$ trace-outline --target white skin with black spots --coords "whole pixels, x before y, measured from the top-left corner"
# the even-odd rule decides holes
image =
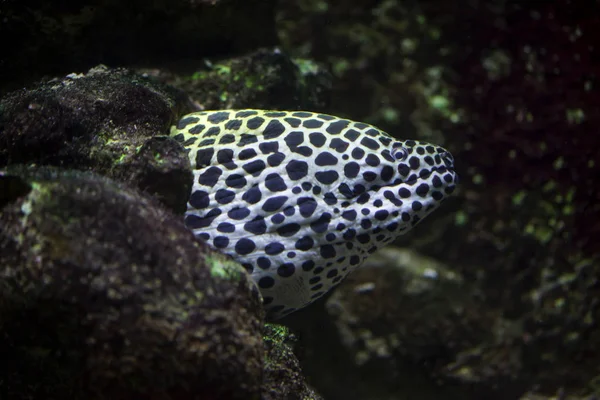
[[[454,190],[458,180],[450,153],[438,146],[413,140],[398,140],[370,125],[324,114],[297,111],[221,110],[198,112],[186,115],[170,133],[187,148],[194,171],[194,183],[184,222],[198,237],[220,251],[232,256],[246,268],[260,288],[269,318],[278,318],[306,306],[336,286],[370,254],[408,231],[443,202]]]

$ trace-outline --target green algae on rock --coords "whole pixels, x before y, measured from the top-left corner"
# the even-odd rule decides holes
[[[0,167],[12,164],[50,165],[92,171],[129,184],[155,196],[169,208],[182,213],[185,209],[185,201],[191,189],[191,170],[184,150],[170,138],[160,136],[165,134],[179,113],[190,109],[184,95],[173,89],[124,69],[111,69],[100,65],[84,74],[75,74],[41,83],[31,88],[9,93],[0,100]]]
[[[325,67],[309,60],[292,58],[277,48],[259,50],[237,57],[212,61],[206,61],[192,73],[186,76],[172,76],[163,70],[157,73],[158,78],[186,92],[200,109],[256,108],[269,109],[310,109],[316,111],[323,111],[327,109],[331,84],[331,75]]]
[[[261,389],[263,359],[261,298],[257,290],[241,266],[235,279],[210,272],[220,266],[231,271],[236,266],[231,260],[195,240],[177,217],[161,209],[155,201],[110,180],[93,174],[48,168],[32,169],[10,166],[0,174],[0,285],[0,329],[4,337],[0,352],[15,362],[1,363],[2,375],[9,378],[0,385],[0,398],[10,394],[22,396],[76,398],[137,397],[151,394],[199,399],[257,399]]]
[[[268,323],[264,325],[263,338],[265,346],[265,362],[264,369],[265,373],[263,383],[262,400],[278,400],[282,399],[291,400],[319,400],[323,399],[308,386],[302,373],[300,365],[294,353],[294,349],[297,339],[286,326]]]

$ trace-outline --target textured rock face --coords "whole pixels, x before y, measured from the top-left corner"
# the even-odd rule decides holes
[[[100,66],[80,75],[72,74],[62,79],[57,79],[8,94],[0,100],[0,166],[11,164],[26,164],[49,165],[93,171],[117,179],[154,195],[168,207],[182,213],[191,187],[191,170],[185,151],[171,139],[159,136],[167,133],[170,125],[176,121],[178,112],[187,109],[184,97],[176,91],[124,69],[111,69]]]
[[[164,211],[154,201],[110,180],[87,173],[63,172],[55,169],[23,170],[13,168],[3,172],[0,178],[0,274],[3,286],[0,304],[0,327],[4,335],[1,352],[14,359],[1,393],[28,393],[34,397],[60,393],[67,397],[98,394],[115,397],[163,394],[169,396],[183,395],[187,398],[257,398],[260,391],[263,358],[260,296],[243,269],[225,256],[211,251],[195,240],[179,219]],[[36,389],[21,386],[32,358],[37,358],[41,383]]]
[[[182,224],[181,217],[171,215],[169,210],[182,213],[190,193],[192,174],[185,148],[165,134],[181,113],[190,111],[190,103],[175,90],[130,71],[99,66],[82,75],[74,74],[6,95],[0,101],[0,331],[2,335],[0,375],[7,378],[0,383],[0,398],[156,398],[242,399],[319,398],[307,385],[295,357],[279,331],[262,332],[262,302],[242,267],[195,240]],[[267,70],[270,63],[292,64],[286,56],[276,55],[277,60],[263,59],[259,64]],[[154,197],[158,202],[140,194],[139,190]],[[209,88],[205,98],[214,97]],[[263,348],[262,334],[268,344]]]
[[[143,69],[141,72],[147,73],[180,89],[189,95],[194,104],[205,110],[232,109],[242,109],[251,108],[255,109],[327,111],[330,100],[331,86],[331,74],[324,66],[307,59],[292,58],[279,48],[264,48],[253,52],[226,59],[206,60],[203,64],[197,65],[193,73],[186,75],[180,75],[164,70]]]
[[[287,327],[273,324],[265,324],[264,329],[265,359],[264,369],[265,373],[263,383],[262,400],[322,400],[322,397],[315,393],[313,389],[307,386],[306,381],[297,358],[294,352],[297,342],[297,337],[293,335]]]

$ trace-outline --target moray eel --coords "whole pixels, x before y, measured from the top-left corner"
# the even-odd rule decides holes
[[[300,111],[248,110],[198,111],[184,116],[171,130],[171,135],[186,147],[194,172],[194,182],[184,223],[197,237],[239,261],[249,272],[261,291],[268,317],[275,319],[306,306],[332,289],[363,262],[367,256],[409,230],[441,204],[454,190],[458,180],[454,168],[452,155],[442,147],[414,140],[397,140],[372,125],[324,114]]]

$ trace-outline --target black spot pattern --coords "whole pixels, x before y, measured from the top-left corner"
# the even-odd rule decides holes
[[[302,265],[302,269],[307,272],[308,272],[314,269],[315,265],[314,261],[310,260],[306,260]]]
[[[233,120],[229,120],[225,125],[225,129],[232,130],[237,130],[241,127],[242,123],[242,120],[239,120],[235,119]]]
[[[236,118],[243,118],[258,114],[258,112],[254,110],[244,110],[237,112],[235,115]]]
[[[283,222],[285,219],[285,217],[281,214],[276,214],[271,217],[271,221],[275,224],[279,224]]]
[[[316,233],[324,233],[328,228],[329,224],[331,221],[331,214],[325,212],[320,216],[318,220],[315,221],[310,224],[311,229]]]
[[[272,192],[277,192],[284,191],[288,188],[285,182],[282,177],[278,174],[274,173],[267,175],[265,179],[265,186]]]
[[[303,132],[299,131],[293,131],[286,136],[284,140],[290,149],[297,147],[301,144],[302,144],[304,140],[304,136]]]
[[[239,189],[245,187],[247,183],[246,179],[243,175],[237,174],[233,174],[227,177],[225,182],[228,187],[235,188]]]
[[[221,131],[222,130],[218,127],[212,127],[208,129],[208,130],[203,136],[203,138],[211,137],[213,136],[217,136]]]
[[[197,190],[192,193],[190,197],[189,202],[192,207],[196,209],[203,209],[208,207],[210,203],[210,201],[209,194],[205,191],[199,190]]]
[[[305,218],[311,217],[318,206],[318,204],[314,198],[310,197],[301,197],[303,198],[299,198],[297,202],[300,214]]]
[[[306,177],[308,172],[308,164],[304,161],[292,160],[287,164],[286,169],[288,176],[291,180],[296,181],[302,179]]]
[[[218,236],[213,239],[213,245],[217,248],[224,248],[228,246],[229,244],[229,238],[226,236]]]
[[[329,124],[329,125],[326,129],[327,132],[331,134],[339,134],[349,125],[349,121],[341,120],[340,121],[336,121]]]
[[[200,175],[198,181],[199,184],[211,187],[215,185],[222,174],[222,170],[217,167],[209,167],[205,172]]]
[[[267,289],[273,287],[275,282],[275,281],[272,277],[268,276],[266,276],[261,278],[260,278],[258,282],[258,286],[263,289]]]
[[[279,148],[279,143],[277,142],[263,142],[265,143],[260,143],[259,146],[260,151],[264,154],[274,153],[278,152]]]
[[[380,161],[376,154],[368,154],[365,160],[366,164],[373,167],[377,167],[380,163]]]
[[[360,141],[361,145],[367,148],[372,150],[376,150],[380,147],[378,143],[374,140],[370,138],[366,137],[365,137]]]
[[[323,198],[325,203],[330,206],[337,204],[337,197],[332,193],[330,192],[323,194]]]
[[[351,154],[354,159],[359,160],[363,158],[365,154],[365,151],[362,149],[357,147],[353,149]]]
[[[315,177],[320,183],[328,185],[333,183],[334,182],[339,178],[339,173],[335,170],[328,170],[326,171],[320,171],[315,173]]]
[[[283,315],[302,307],[324,294],[361,263],[365,257],[411,228],[439,205],[455,188],[454,160],[445,149],[409,140],[397,140],[369,125],[337,118],[333,116],[300,111],[223,110],[199,112],[183,117],[172,136],[184,145],[194,163],[195,180],[184,222],[198,238],[234,258],[252,275],[261,291],[269,314]],[[300,274],[305,285],[288,292],[279,289],[278,283]]]
[[[206,227],[211,225],[215,218],[219,216],[221,213],[220,209],[216,208],[208,212],[204,217],[200,217],[196,215],[192,214],[188,214],[185,218],[185,225],[191,229],[198,229]]]
[[[277,153],[271,154],[267,159],[269,166],[274,167],[275,167],[281,164],[285,158],[285,154],[279,152]]]
[[[302,124],[304,128],[314,129],[319,128],[323,125],[323,121],[320,121],[316,119],[307,119],[309,120],[305,120]]]
[[[388,181],[392,179],[394,173],[394,169],[390,166],[389,165],[385,165],[381,170],[381,172],[380,176],[383,181]]]
[[[330,148],[334,149],[335,150],[339,153],[344,153],[347,149],[349,145],[348,142],[338,138],[333,138],[330,144]]]
[[[247,128],[251,130],[255,130],[259,128],[265,121],[265,119],[260,117],[254,117],[250,119],[249,119],[246,124]]]
[[[259,176],[262,171],[266,168],[266,164],[261,160],[256,160],[249,163],[243,165],[242,167],[246,172],[247,173],[253,176]]]
[[[266,200],[262,207],[263,211],[268,212],[274,212],[278,210],[285,204],[289,197],[285,196],[274,196],[276,197],[271,197]]]
[[[224,205],[230,203],[235,197],[235,192],[229,190],[223,189],[219,189],[215,194],[215,199],[219,204]]]
[[[321,152],[315,159],[315,164],[319,166],[329,166],[336,165],[338,160],[337,157],[328,152]]]
[[[244,225],[244,229],[248,232],[257,235],[265,234],[267,227],[263,217],[261,216],[257,216],[252,220],[248,222]]]
[[[198,143],[198,147],[203,147],[207,146],[212,145],[215,143],[215,139],[205,139]]]
[[[285,120],[292,128],[296,128],[300,126],[301,122],[301,120],[297,118],[293,118],[287,117],[289,118],[284,118],[284,122]]]
[[[222,233],[231,233],[235,231],[235,227],[233,224],[226,222],[221,222],[217,227],[217,231],[221,232]]]
[[[420,197],[426,197],[428,194],[430,189],[428,184],[424,183],[418,186],[415,191]]]
[[[218,124],[219,123],[225,121],[229,118],[229,112],[228,112],[222,111],[224,112],[216,112],[209,115],[207,119],[210,122],[214,124]]]
[[[283,124],[280,122],[276,120],[271,120],[268,124],[263,133],[265,139],[273,139],[277,138],[282,135],[285,131],[286,130]]]
[[[360,167],[358,163],[354,162],[349,162],[351,163],[346,164],[344,168],[344,173],[347,179],[352,179],[357,177],[359,172],[360,172]]]
[[[348,199],[354,197],[353,191],[350,188],[346,183],[341,183],[338,189],[338,191]]]
[[[295,117],[304,118],[308,118],[313,116],[313,113],[301,111],[300,111],[292,113],[292,115]]]
[[[195,135],[201,133],[205,128],[205,126],[201,124],[198,124],[190,128],[188,132]]]
[[[344,137],[345,137],[352,142],[354,142],[360,135],[361,134],[357,131],[353,129],[350,129],[345,133]]]
[[[290,206],[284,208],[283,212],[285,216],[293,216],[295,213],[295,208]]]
[[[271,260],[267,257],[263,257],[258,257],[257,262],[257,266],[262,269],[265,270],[269,269],[269,268],[271,265]]]
[[[262,198],[262,194],[259,189],[258,186],[254,186],[249,189],[242,195],[242,199],[250,204],[254,204],[258,203],[261,199]]]
[[[227,135],[223,135],[219,141],[220,146],[221,145],[234,143],[235,141],[235,136],[231,134],[225,134]]]
[[[188,125],[197,123],[198,121],[199,123],[199,118],[195,117],[191,116],[193,117],[185,117],[180,120],[179,121],[176,126],[178,128],[177,129],[181,130],[185,129]]]
[[[322,133],[318,132],[312,132],[314,133],[310,133],[309,137],[310,143],[314,146],[318,148],[323,146],[326,142],[326,138],[325,137]]]
[[[250,215],[250,211],[248,208],[244,207],[240,207],[232,209],[228,213],[228,217],[234,220],[242,220],[249,216]]]
[[[240,137],[238,144],[240,147],[258,142],[258,138],[256,135],[248,134],[241,134]]]
[[[229,163],[233,161],[233,150],[229,149],[222,149],[217,152],[217,162],[220,164],[225,164]]]
[[[404,187],[399,189],[398,194],[401,198],[407,198],[411,197],[412,194],[411,191]]]
[[[278,228],[277,229],[277,233],[281,236],[286,237],[290,237],[296,234],[300,229],[301,228],[299,224],[295,223],[291,223],[289,224],[283,225]]]
[[[245,149],[241,151],[238,155],[238,157],[240,160],[244,160],[244,161],[252,158],[256,156],[257,154],[255,150],[251,148],[247,149]]]
[[[281,243],[277,242],[270,242],[265,248],[265,250],[266,254],[271,255],[277,255],[281,253],[285,250],[285,248]]]
[[[320,253],[321,257],[326,258],[324,259],[331,258],[332,258],[336,256],[336,252],[334,247],[331,245],[323,245],[322,247],[321,245]]]
[[[304,236],[296,241],[295,246],[296,249],[304,251],[310,250],[314,245],[314,240],[309,236]]]
[[[285,278],[289,277],[293,275],[295,271],[295,267],[293,263],[285,263],[278,267],[277,272],[278,275]]]
[[[297,153],[305,157],[310,157],[308,156],[312,155],[312,150],[310,147],[304,146],[298,146],[300,147],[295,147],[291,149],[294,153]]]

